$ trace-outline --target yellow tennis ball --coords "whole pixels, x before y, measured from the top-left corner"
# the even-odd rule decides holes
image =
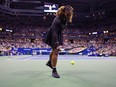
[[[75,61],[73,59],[70,63],[72,64],[70,65],[74,65],[75,63]]]

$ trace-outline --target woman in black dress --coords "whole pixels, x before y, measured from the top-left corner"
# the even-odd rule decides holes
[[[65,5],[67,6],[61,6],[58,10],[56,14],[56,17],[55,17],[53,22],[51,26],[48,30],[43,41],[50,46],[51,46],[52,50],[51,55],[50,53],[50,58],[48,62],[45,64],[48,66],[52,69],[52,76],[56,78],[60,78],[60,77],[57,72],[56,68],[58,55],[59,47],[61,45],[63,45],[63,31],[65,27],[67,24],[67,22],[71,23],[72,22],[73,12],[73,8],[69,5]]]

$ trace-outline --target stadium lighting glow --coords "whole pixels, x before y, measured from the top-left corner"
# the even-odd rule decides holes
[[[103,31],[104,33],[108,33],[110,31]]]
[[[92,34],[97,34],[97,32],[92,32]]]
[[[0,31],[2,31],[2,28],[0,28]]]

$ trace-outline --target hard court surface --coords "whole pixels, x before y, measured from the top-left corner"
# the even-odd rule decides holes
[[[49,57],[48,55],[39,55],[35,56],[28,55],[24,56],[14,56],[10,57],[6,56],[6,57],[1,56],[0,59],[0,87],[116,87],[116,57],[89,57],[85,56],[69,55],[59,55],[58,63],[57,68],[59,75],[60,73],[61,78],[59,79],[53,78],[51,75],[51,69],[45,65]],[[69,61],[73,60],[76,62],[75,65],[71,65]]]

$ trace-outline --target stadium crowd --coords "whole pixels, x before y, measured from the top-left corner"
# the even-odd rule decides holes
[[[111,24],[113,25],[101,26],[96,26],[90,27],[90,29],[86,28],[88,29],[88,31],[85,29],[75,29],[77,28],[72,29],[68,29],[68,28],[64,30],[64,43],[63,47],[64,49],[69,48],[75,48],[81,46],[87,47],[88,48],[92,46],[94,46],[96,49],[97,50],[93,52],[95,53],[102,54],[106,54],[114,56],[116,56],[116,24]],[[46,31],[47,31],[48,27],[36,26],[31,25],[11,24],[3,22],[1,22],[0,25],[0,51],[7,51],[9,47],[22,48],[49,48],[49,46],[42,42],[42,38],[43,38]],[[97,33],[97,34],[95,33],[96,31]]]

